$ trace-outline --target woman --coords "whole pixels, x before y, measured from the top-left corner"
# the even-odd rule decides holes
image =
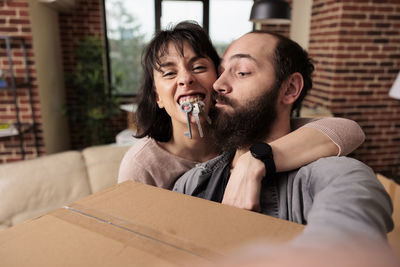
[[[137,137],[146,137],[139,141],[126,153],[120,167],[118,182],[132,180],[164,188],[171,189],[175,181],[185,172],[193,167],[198,163],[206,161],[217,156],[220,152],[210,136],[204,115],[200,115],[201,128],[204,132],[204,138],[200,137],[194,116],[189,115],[192,132],[192,138],[186,137],[184,132],[188,132],[188,117],[181,107],[182,103],[191,103],[201,100],[204,104],[204,113],[207,114],[212,102],[211,96],[213,91],[212,87],[217,77],[217,70],[219,63],[219,57],[207,35],[199,25],[189,22],[182,22],[171,30],[167,30],[157,33],[145,50],[142,63],[144,70],[144,82],[140,92],[136,120],[138,131]],[[353,121],[337,118],[326,118],[308,123],[288,135],[270,143],[272,147],[277,171],[284,171],[294,169],[324,156],[343,155],[350,152],[363,142],[364,135],[359,126]],[[246,153],[241,156],[246,162],[253,161],[259,164],[259,160],[253,158]],[[335,128],[346,129],[336,133]]]

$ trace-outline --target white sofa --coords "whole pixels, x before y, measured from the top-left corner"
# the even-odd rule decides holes
[[[50,155],[30,160],[0,165],[0,230],[27,220],[40,216],[54,209],[58,208],[75,201],[90,194],[94,193],[117,183],[117,176],[120,163],[124,153],[128,150],[129,146],[106,145],[90,147],[85,149],[81,152],[77,151],[69,151]]]

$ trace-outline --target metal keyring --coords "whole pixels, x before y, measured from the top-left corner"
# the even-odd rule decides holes
[[[189,102],[183,102],[180,106],[180,108],[183,112],[188,113],[192,111],[193,107],[193,105]],[[189,107],[189,109],[187,110],[185,110],[185,107]]]

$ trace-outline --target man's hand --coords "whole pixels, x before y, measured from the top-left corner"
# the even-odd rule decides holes
[[[260,198],[261,182],[266,173],[264,163],[253,157],[250,152],[246,152],[238,158],[233,169],[232,169],[230,178],[226,187],[222,203],[240,208],[249,210],[260,211]]]

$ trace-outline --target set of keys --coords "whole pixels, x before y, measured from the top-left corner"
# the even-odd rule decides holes
[[[205,111],[205,106],[204,102],[200,101],[194,102],[193,104],[188,101],[187,102],[183,102],[180,106],[181,110],[186,113],[187,121],[188,132],[185,132],[184,136],[188,136],[191,140],[192,139],[192,135],[190,119],[190,112],[195,118],[198,129],[199,134],[201,138],[204,136],[202,126],[201,126],[199,114],[202,114],[208,123],[211,124],[211,120],[208,115]]]

